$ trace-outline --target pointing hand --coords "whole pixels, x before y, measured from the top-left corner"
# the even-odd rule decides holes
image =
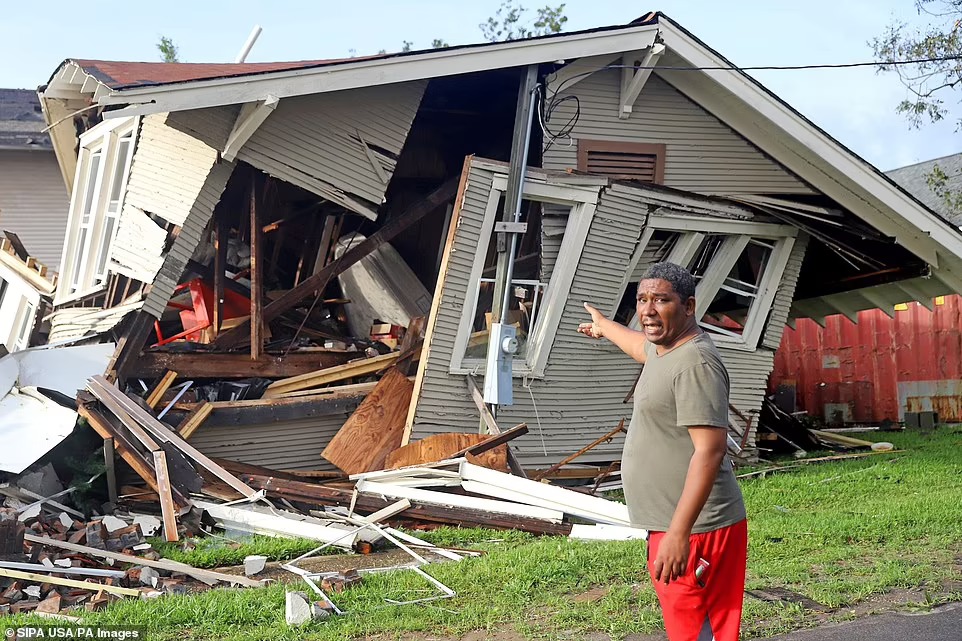
[[[604,335],[600,324],[606,318],[599,310],[585,302],[584,307],[591,317],[591,322],[586,322],[579,324],[578,331],[583,334],[592,338],[602,338]]]

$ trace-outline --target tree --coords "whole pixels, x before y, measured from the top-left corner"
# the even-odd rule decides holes
[[[156,46],[163,62],[172,63],[179,62],[178,54],[178,48],[171,39],[165,36],[161,36],[160,40]]]
[[[524,19],[527,9],[522,6],[515,0],[504,0],[494,15],[479,25],[485,39],[490,42],[507,41],[558,33],[562,30],[568,18],[563,14],[565,3],[560,4],[556,7],[545,6],[536,10],[537,17],[530,28]]]
[[[889,25],[884,34],[870,42],[874,50],[879,70],[883,72],[896,72],[910,96],[897,105],[897,111],[905,115],[913,127],[921,127],[926,121],[935,122],[943,120],[951,113],[946,105],[953,103],[962,104],[962,15],[962,0],[915,0],[917,12],[930,16],[930,24],[923,29],[912,28],[904,22],[898,21]],[[930,188],[942,199],[949,210],[962,214],[962,194],[946,187],[950,177],[937,165],[927,178]],[[956,131],[962,130],[962,117],[956,123]]]

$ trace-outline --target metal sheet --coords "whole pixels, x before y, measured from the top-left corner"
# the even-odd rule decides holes
[[[796,388],[797,408],[819,416],[824,415],[824,403],[850,402],[853,421],[879,422],[885,419],[902,420],[906,411],[936,410],[942,421],[962,423],[962,300],[959,296],[938,297],[933,312],[913,301],[891,319],[878,309],[859,312],[857,325],[840,315],[827,317],[824,330],[809,319],[799,319],[794,330],[786,328],[768,388],[775,389],[782,385]]]
[[[78,415],[72,410],[65,408],[46,398],[33,387],[24,388],[14,388],[0,400],[0,442],[13,446],[0,448],[0,470],[12,473],[19,474],[67,437],[73,431]]]

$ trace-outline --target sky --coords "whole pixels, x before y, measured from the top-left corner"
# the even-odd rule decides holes
[[[428,48],[434,37],[455,45],[483,41],[479,25],[496,12],[501,0],[445,1],[437,0],[340,2],[297,0],[166,0],[159,4],[102,0],[84,5],[59,0],[47,0],[39,13],[29,1],[4,6],[0,27],[0,88],[34,88],[46,82],[65,58],[159,61],[156,45],[162,35],[173,39],[184,62],[232,62],[255,25],[264,28],[247,60],[253,62],[347,57],[400,49],[406,39],[416,48]],[[919,23],[913,0],[811,0],[801,3],[784,0],[721,2],[709,0],[660,0],[652,5],[621,0],[566,0],[567,31],[625,23],[652,10],[661,10],[738,66],[827,64],[872,61],[870,41],[894,20]],[[907,92],[895,74],[880,74],[870,68],[751,72],[753,76],[843,144],[883,170],[962,152],[962,133],[954,126],[962,117],[956,100],[948,120],[914,129],[894,108]],[[540,0],[522,6],[539,6],[546,0]]]

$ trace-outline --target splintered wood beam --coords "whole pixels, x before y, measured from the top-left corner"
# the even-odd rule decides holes
[[[424,199],[418,202],[398,216],[388,221],[374,234],[294,287],[263,308],[261,317],[265,324],[293,307],[306,298],[325,288],[329,282],[381,246],[455,196],[460,176],[446,182]],[[221,334],[213,343],[219,347],[232,347],[248,332],[249,320]]]
[[[391,352],[372,358],[367,358],[344,364],[277,381],[268,386],[264,394],[264,398],[272,398],[280,394],[308,389],[358,376],[375,373],[394,364],[401,355],[400,352]]]
[[[175,371],[169,370],[164,375],[153,390],[146,399],[147,404],[151,409],[155,409],[163,396],[168,390],[179,374]]]
[[[191,411],[183,420],[177,428],[177,432],[183,439],[187,440],[201,425],[214,409],[213,403],[208,402],[203,402]]]
[[[179,538],[177,529],[176,510],[173,501],[170,481],[165,452],[161,449],[153,453],[157,484],[163,522],[164,535],[167,542],[176,542]]]
[[[124,434],[118,432],[106,417],[97,410],[94,405],[81,402],[78,406],[78,414],[87,420],[88,424],[104,439],[112,441],[114,449],[148,485],[152,489],[159,494],[153,462],[144,455],[128,440]],[[173,498],[178,508],[187,506],[190,502],[173,486],[172,491]]]
[[[490,410],[484,401],[482,392],[481,392],[472,374],[466,376],[466,381],[473,400],[481,415],[481,417],[487,429],[488,434],[493,435],[497,435],[501,434],[500,428]]]
[[[263,278],[262,233],[259,222],[259,208],[257,200],[257,182],[256,177],[250,183],[249,204],[250,226],[250,247],[251,251],[250,262],[251,293],[250,302],[250,357],[254,362],[260,358],[263,348],[263,328],[264,322],[262,318],[263,302]]]
[[[129,376],[132,367],[139,364],[139,358],[145,342],[154,324],[154,317],[142,310],[138,310],[127,330],[118,342],[113,357],[106,370],[108,378],[113,381],[123,381]],[[165,367],[151,374],[150,378],[159,376],[169,367]]]
[[[223,307],[225,295],[226,267],[226,258],[228,246],[228,240],[229,226],[222,215],[218,215],[215,220],[213,277],[214,299],[212,326],[213,337],[217,336],[223,324]]]
[[[274,378],[292,377],[343,364],[350,359],[357,357],[357,352],[331,350],[326,351],[292,352],[285,356],[265,354],[257,361],[252,361],[248,353],[202,353],[146,352],[130,365],[129,376],[140,378],[156,378],[168,369],[176,369],[183,378],[209,378],[232,379],[255,377]]]

